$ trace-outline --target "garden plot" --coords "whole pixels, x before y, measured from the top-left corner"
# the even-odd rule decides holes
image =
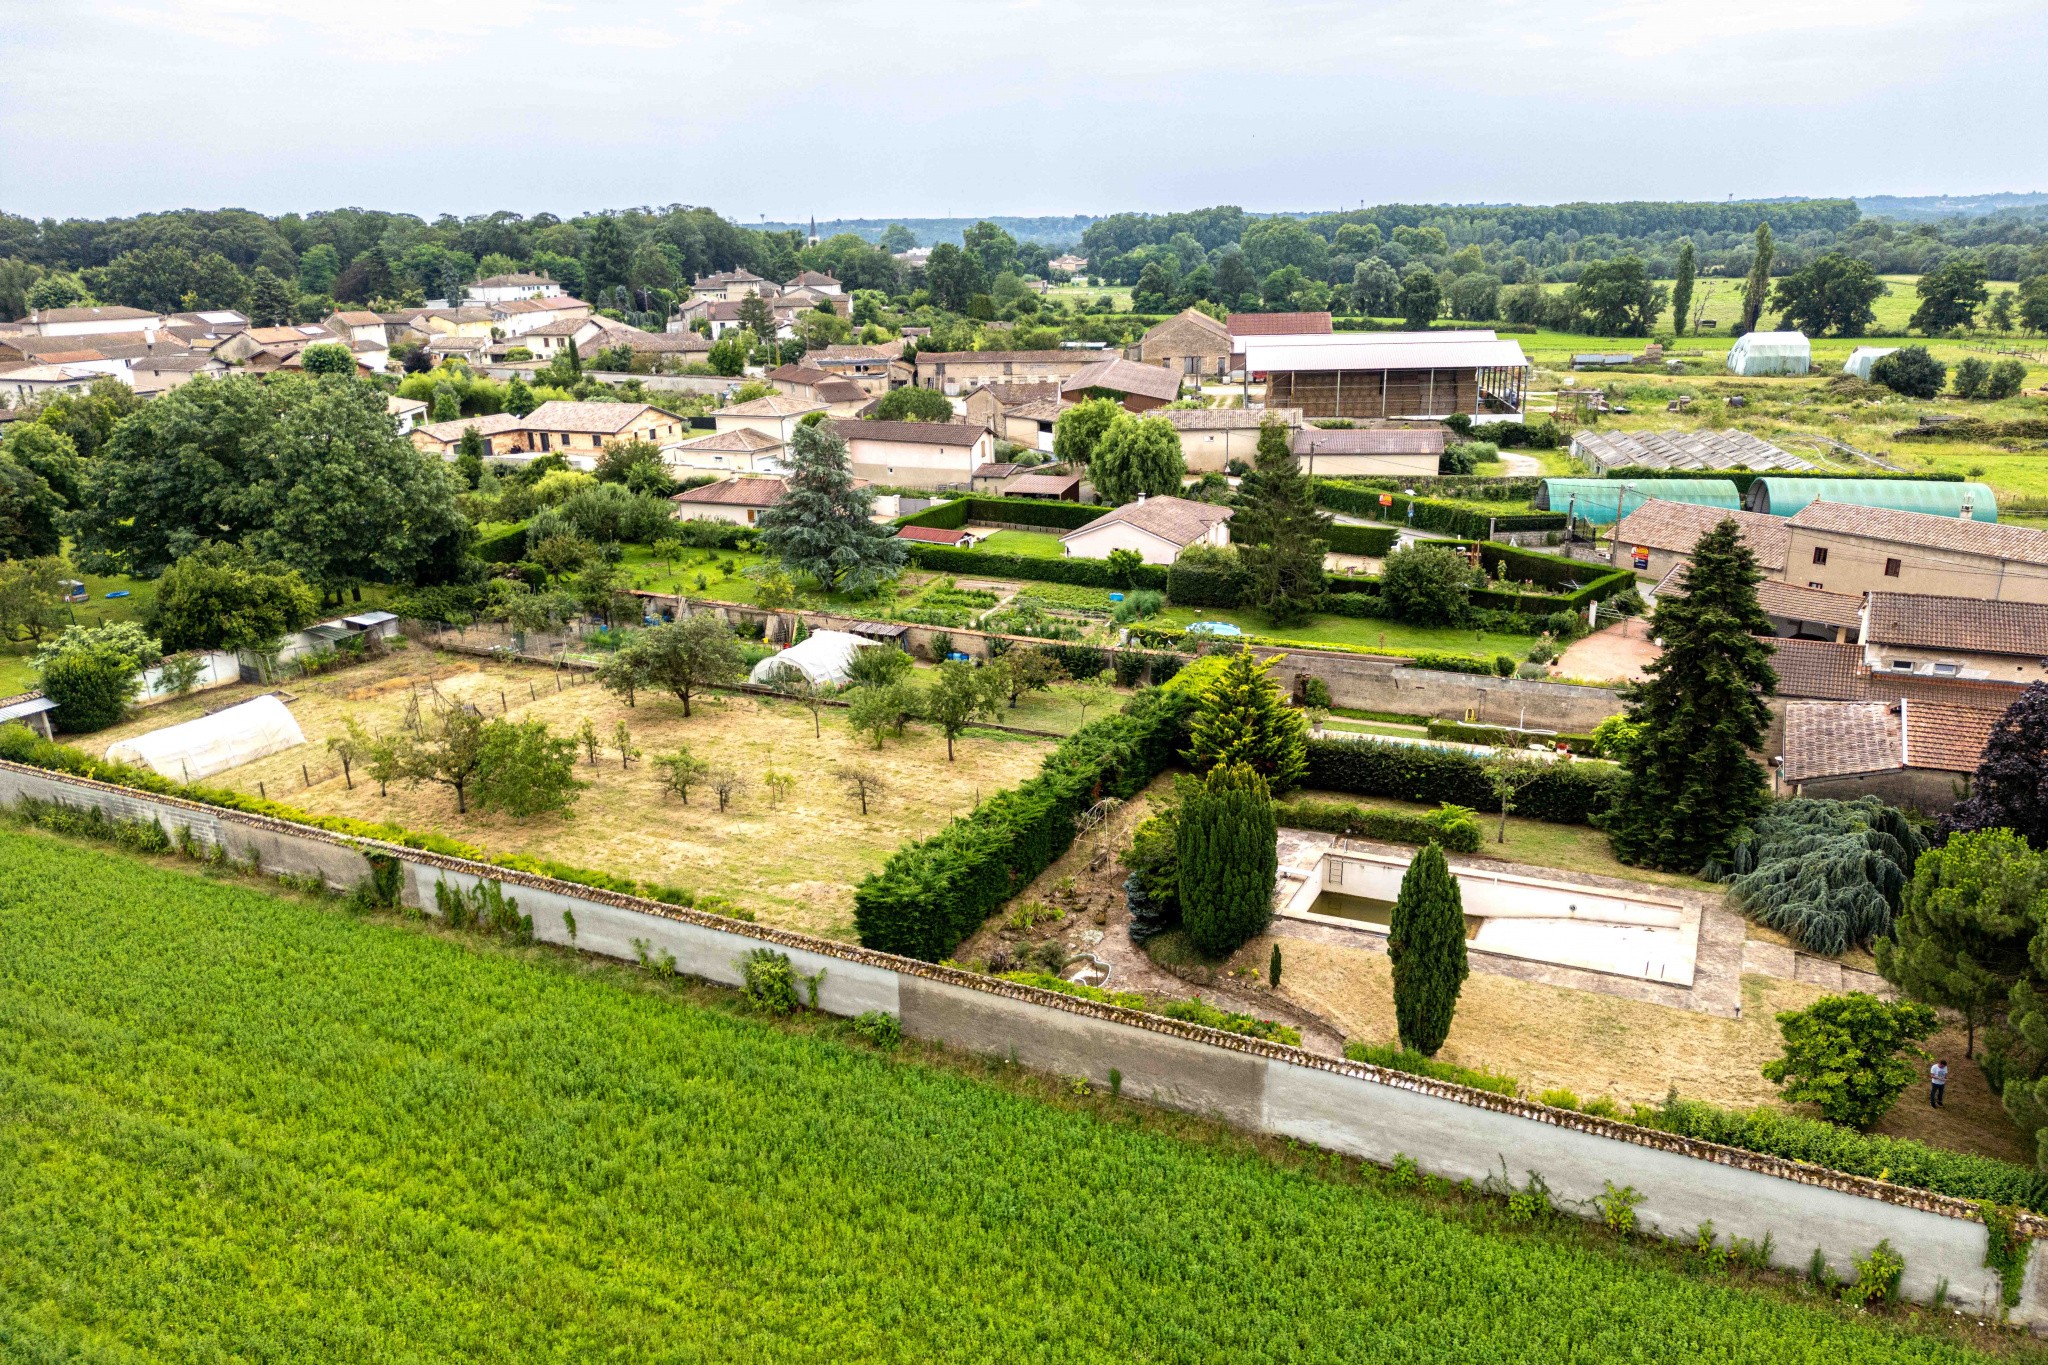
[[[722,896],[766,922],[831,937],[852,938],[852,887],[905,841],[929,835],[984,797],[1035,774],[1049,743],[1024,737],[968,734],[957,743],[958,762],[947,763],[943,737],[915,726],[879,751],[848,730],[843,709],[826,708],[818,735],[810,712],[791,703],[730,693],[699,699],[687,721],[678,702],[644,692],[633,709],[577,674],[414,648],[365,665],[288,684],[289,706],[309,742],[214,776],[208,781],[312,810],[434,831],[502,853],[518,852]],[[344,733],[348,719],[375,734],[397,729],[416,694],[429,701],[433,692],[492,714],[545,720],[558,735],[575,735],[588,718],[604,746],[598,764],[578,761],[577,776],[589,784],[569,814],[518,819],[500,814],[456,813],[453,794],[439,785],[393,786],[385,794],[358,769],[351,789],[325,740]],[[708,789],[694,791],[689,805],[664,792],[649,760],[686,744],[695,756],[739,773],[747,784],[724,813]],[[87,739],[98,754],[115,742],[273,689],[242,685],[151,707],[140,717]],[[883,788],[865,816],[834,772],[855,765],[874,771]],[[622,720],[643,757],[623,768],[612,736]],[[774,796],[765,778],[771,770],[795,779],[788,796]]]

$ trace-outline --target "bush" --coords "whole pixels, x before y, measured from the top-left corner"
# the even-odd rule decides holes
[[[1412,667],[1433,671],[1492,676],[1498,671],[1494,662],[1461,656],[1429,652],[1416,654]]]
[[[2025,362],[2017,359],[2003,359],[1992,366],[1984,387],[1983,395],[1986,400],[2001,400],[2015,396],[2020,393],[2024,385],[2027,369]]]
[[[850,1026],[855,1035],[871,1046],[891,1051],[901,1045],[903,1037],[901,1023],[898,1017],[882,1010],[870,1010],[857,1015],[851,1022]]]
[[[1365,809],[1354,805],[1297,798],[1277,805],[1275,811],[1279,825],[1387,842],[1419,845],[1434,841],[1449,852],[1476,853],[1481,849],[1483,834],[1471,810],[1447,804],[1427,814]]]
[[[919,567],[956,575],[1046,581],[1104,588],[1115,587],[1106,561],[1083,558],[1047,558],[1007,555],[911,542],[907,547],[910,561]],[[1132,586],[1157,590],[1168,589],[1168,569],[1155,565],[1141,565],[1131,576]]]
[[[1915,863],[1928,844],[1900,812],[1869,796],[1852,801],[1794,799],[1775,803],[1763,816],[1735,833],[1726,861],[1710,862],[1703,875],[1730,883],[1730,898],[1748,917],[1792,937],[1810,951],[1829,956],[1889,934]]]
[[[943,959],[992,912],[1066,850],[1074,837],[1076,817],[1103,797],[1129,798],[1172,762],[1193,697],[1154,688],[1131,699],[1120,714],[1092,722],[1060,743],[1044,762],[1038,775],[1010,790],[997,793],[932,837],[905,845],[855,889],[855,926],[863,946],[931,960]]]
[[[1306,788],[1464,806],[1480,811],[1498,812],[1499,805],[1480,759],[1463,752],[1365,741],[1313,739],[1308,742],[1308,774],[1302,785]],[[1515,815],[1555,823],[1590,824],[1605,811],[1619,780],[1620,770],[1612,765],[1586,762],[1553,763],[1515,799]]]
[[[1520,1082],[1513,1077],[1489,1071],[1472,1069],[1440,1061],[1397,1045],[1377,1045],[1349,1041],[1344,1048],[1344,1056],[1351,1061],[1438,1080],[1505,1096],[1513,1097],[1520,1092]]]
[[[1218,764],[1184,801],[1176,837],[1182,924],[1195,948],[1209,957],[1227,957],[1270,924],[1277,867],[1275,812],[1265,780],[1248,766]]]
[[[1991,368],[1990,363],[1979,357],[1969,357],[1960,362],[1955,369],[1952,381],[1953,390],[1957,396],[1967,399],[1983,398],[1990,378]]]
[[[1461,624],[1471,599],[1473,570],[1460,553],[1434,545],[1418,544],[1391,552],[1385,559],[1380,592],[1388,617],[1415,624],[1452,625]]]
[[[1931,1007],[1913,1002],[1889,1003],[1867,993],[1853,992],[1844,995],[1823,997],[1804,1011],[1785,1011],[1776,1016],[1784,1037],[1784,1055],[1762,1067],[1764,1077],[1779,1084],[1786,1101],[1815,1103],[1828,1120],[1864,1130],[1881,1118],[1916,1075],[1918,1066],[1899,1055],[1930,1035],[1939,1023]]]
[[[1234,608],[1242,603],[1250,581],[1249,573],[1235,562],[1234,555],[1227,564],[1212,563],[1199,558],[1191,560],[1185,556],[1166,569],[1166,590],[1170,601],[1178,606]]]
[[[42,692],[57,705],[51,719],[59,729],[73,733],[93,732],[121,722],[141,686],[141,673],[161,656],[161,649],[134,624],[123,622],[90,627],[72,626],[37,653],[36,661]]]
[[[1907,397],[1932,400],[1941,393],[1947,374],[1946,366],[1934,358],[1924,346],[1913,346],[1900,349],[1878,358],[1872,366],[1871,377],[1873,381]]]
[[[1564,530],[1567,518],[1560,512],[1534,512],[1501,515],[1487,512],[1456,502],[1424,497],[1409,498],[1404,492],[1378,488],[1360,481],[1317,480],[1315,493],[1318,504],[1339,512],[1394,523],[1412,524],[1416,528],[1483,540],[1489,533]],[[1392,499],[1385,507],[1379,502],[1383,492]]]
[[[479,538],[474,551],[476,557],[486,563],[514,563],[524,558],[527,541],[527,524],[522,522]]]

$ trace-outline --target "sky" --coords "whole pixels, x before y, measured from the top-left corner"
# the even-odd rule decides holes
[[[737,221],[1162,211],[1231,203],[1255,210],[1318,210],[1385,202],[1513,202],[2048,190],[2037,73],[2048,56],[2048,5],[2038,0],[1548,0],[927,0],[922,4],[738,0],[0,0],[0,209],[35,216],[115,216],[165,208],[238,206],[268,213],[354,205],[420,213],[557,212],[676,203],[711,205]]]

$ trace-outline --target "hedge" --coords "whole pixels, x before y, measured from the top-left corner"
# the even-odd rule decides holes
[[[1483,846],[1479,825],[1467,813],[1445,809],[1425,814],[1372,810],[1341,803],[1296,799],[1276,804],[1275,813],[1281,825],[1388,842],[1420,845],[1433,841],[1449,852],[1476,853]]]
[[[1462,751],[1361,740],[1311,739],[1308,743],[1308,772],[1303,784],[1306,788],[1416,801],[1462,805],[1483,811],[1500,810],[1481,759]],[[1550,765],[1518,795],[1513,813],[1523,817],[1564,824],[1591,824],[1605,811],[1620,780],[1620,768],[1604,763],[1561,761]]]
[[[1231,608],[1242,604],[1250,575],[1242,569],[1222,569],[1176,562],[1167,569],[1166,591],[1170,602],[1178,606]]]
[[[912,525],[945,529],[958,529],[970,522],[1001,523],[1040,526],[1062,530],[1072,530],[1098,519],[1112,509],[1069,502],[1019,498],[994,498],[966,497],[952,500],[897,519],[894,524],[898,526]]]
[[[910,542],[906,543],[910,561],[919,567],[959,575],[1045,581],[1108,588],[1120,587],[1113,580],[1106,560],[1083,558],[1046,558],[1009,555]],[[1138,565],[1131,573],[1131,587],[1165,591],[1168,586],[1168,569],[1155,565]]]
[[[1103,797],[1130,798],[1173,761],[1194,698],[1186,692],[1151,689],[1133,698],[1120,714],[1092,722],[1064,740],[1047,757],[1038,775],[990,798],[930,838],[905,845],[855,889],[855,926],[863,946],[930,960],[944,959],[991,914],[1066,850],[1073,839],[1078,816]]]
[[[520,522],[507,529],[479,539],[474,552],[477,558],[487,563],[514,563],[524,558],[528,523]]]
[[[1315,493],[1318,504],[1347,514],[1412,525],[1417,528],[1479,539],[1494,533],[1563,530],[1568,522],[1562,513],[1541,512],[1492,516],[1456,502],[1418,497],[1412,499],[1401,493],[1354,485],[1348,481],[1317,480]],[[1391,499],[1390,505],[1383,507],[1379,500],[1383,495]],[[1411,524],[1408,519],[1411,506],[1415,510]]]
[[[1885,479],[1944,482],[1964,482],[1966,477],[1961,473],[1800,470],[1793,476],[1804,479]],[[1704,473],[1700,470],[1657,468],[1618,467],[1602,471],[1601,478],[1640,481],[1662,479],[1697,479]],[[1736,485],[1738,493],[1745,499],[1751,485],[1757,480],[1769,477],[1786,477],[1786,471],[1776,470],[1744,471],[1712,470],[1709,477],[1729,480]],[[1936,429],[1945,433],[1953,431],[1953,426]]]
[[[1334,524],[1324,530],[1323,538],[1331,552],[1381,558],[1391,551],[1398,537],[1398,529],[1391,527],[1368,527]]]
[[[1440,475],[1400,477],[1381,475],[1343,476],[1342,482],[1349,486],[1395,492],[1413,489],[1426,497],[1450,500],[1479,500],[1495,502],[1518,500],[1533,501],[1545,480],[1543,476],[1522,476]]]

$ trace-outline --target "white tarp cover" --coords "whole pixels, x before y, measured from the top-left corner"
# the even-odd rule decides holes
[[[863,647],[877,647],[878,643],[846,632],[820,630],[814,632],[803,641],[764,659],[755,665],[750,674],[750,681],[757,684],[767,684],[777,669],[784,667],[795,668],[814,684],[838,684],[847,681],[847,667],[856,652]]]
[[[195,781],[306,742],[301,729],[284,704],[275,695],[265,695],[198,719],[154,730],[108,747],[107,760],[149,768],[164,777],[181,781]]]
[[[1891,347],[1859,346],[1854,349],[1843,367],[1843,373],[1868,381],[1871,377],[1872,367],[1877,359],[1892,353],[1899,348]]]
[[[1728,354],[1727,369],[1738,375],[1802,375],[1810,372],[1811,352],[1809,341],[1800,331],[1784,332],[1752,332],[1736,339]]]

